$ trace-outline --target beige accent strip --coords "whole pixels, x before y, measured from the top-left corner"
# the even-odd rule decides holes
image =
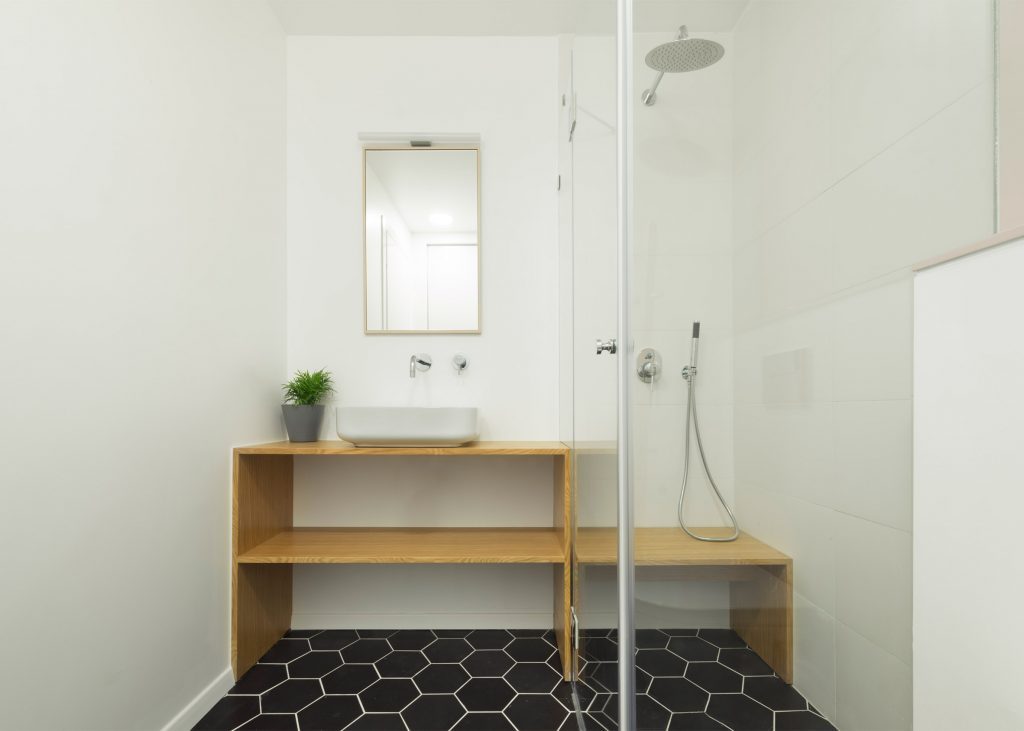
[[[917,272],[1001,245],[1024,237],[1024,226],[1018,226],[1000,232],[978,242],[952,250],[937,256],[919,262],[912,267],[913,271]]]

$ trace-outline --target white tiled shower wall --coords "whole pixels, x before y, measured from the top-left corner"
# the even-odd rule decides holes
[[[792,554],[796,569],[796,687],[842,729],[903,729],[911,727],[911,403],[912,299],[910,267],[915,261],[986,236],[993,226],[993,126],[992,9],[989,0],[753,0],[736,26],[734,41],[734,230],[733,313],[735,325],[735,480],[740,519],[748,531]]]

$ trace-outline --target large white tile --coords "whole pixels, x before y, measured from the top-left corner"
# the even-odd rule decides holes
[[[912,409],[910,400],[891,401],[842,402],[834,404],[834,444],[836,487],[834,501],[836,508],[846,513],[907,531],[912,527]]]
[[[912,587],[912,547],[909,533],[841,513],[835,513],[836,597],[836,618],[904,663],[911,663]]]
[[[837,709],[835,719],[837,727],[842,729],[872,731],[909,731],[912,727],[912,680],[910,667],[841,622],[836,622],[836,647],[837,659],[836,682]]]
[[[831,323],[832,341],[833,395],[836,400],[864,400],[909,399],[911,395],[913,330],[913,281],[909,275],[879,286],[853,292],[836,300],[829,308]]]
[[[834,200],[834,279],[837,289],[853,286],[986,236],[991,232],[993,216],[993,146],[992,91],[989,85],[982,84],[828,190]]]
[[[836,717],[836,666],[835,621],[830,614],[798,593],[794,597],[794,687],[825,716],[834,721]]]

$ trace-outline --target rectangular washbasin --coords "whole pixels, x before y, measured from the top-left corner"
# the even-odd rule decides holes
[[[375,447],[421,447],[458,446],[476,440],[479,436],[477,407],[445,407],[429,408],[407,407],[338,407],[336,413],[337,432],[339,437],[358,446]]]

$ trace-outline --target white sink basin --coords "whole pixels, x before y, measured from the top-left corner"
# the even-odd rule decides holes
[[[477,407],[427,408],[401,407],[338,407],[336,413],[337,432],[340,438],[358,446],[393,447],[412,447],[457,446],[476,440],[479,436]]]

